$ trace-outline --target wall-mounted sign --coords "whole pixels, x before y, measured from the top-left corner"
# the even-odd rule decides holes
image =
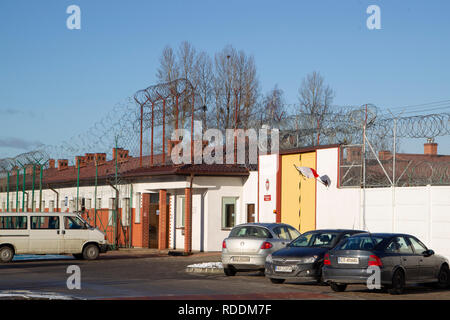
[[[271,195],[264,195],[264,201],[271,201]]]

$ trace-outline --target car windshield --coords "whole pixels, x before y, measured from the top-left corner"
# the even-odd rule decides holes
[[[309,232],[305,233],[294,240],[289,246],[294,247],[321,247],[332,248],[334,245],[338,237],[338,233],[328,232]]]
[[[385,238],[378,236],[369,235],[366,235],[362,236],[358,236],[350,237],[346,239],[336,247],[337,250],[370,250],[375,249],[375,247]]]
[[[252,226],[243,226],[241,227],[237,227],[233,229],[230,233],[229,237],[241,237],[260,238],[272,238],[272,236],[268,230],[264,228],[260,227]]]

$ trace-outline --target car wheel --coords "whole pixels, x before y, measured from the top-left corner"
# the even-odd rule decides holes
[[[83,253],[82,255],[85,260],[94,260],[98,258],[99,254],[99,249],[97,245],[93,244],[89,244],[84,248]]]
[[[388,289],[389,293],[394,295],[398,294],[402,294],[404,290],[405,284],[405,276],[403,271],[401,270],[396,270],[392,278],[392,286]]]
[[[236,270],[234,268],[230,267],[226,267],[225,269],[224,267],[224,272],[226,276],[235,276],[236,272]]]
[[[439,288],[443,289],[448,287],[449,285],[449,267],[446,265],[442,265],[439,272],[438,277],[438,288]]]
[[[282,279],[270,278],[270,281],[275,284],[281,284],[285,282],[285,279]]]
[[[14,255],[14,251],[11,247],[7,246],[2,246],[4,247],[0,248],[0,260],[2,263],[6,263],[11,261],[13,259]]]
[[[79,260],[83,259],[83,254],[73,254],[73,256],[74,258]]]
[[[336,292],[344,292],[346,290],[347,286],[347,284],[341,284],[333,283],[333,281],[330,285],[331,289]]]

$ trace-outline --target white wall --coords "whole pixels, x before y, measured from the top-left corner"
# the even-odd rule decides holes
[[[277,192],[276,194],[277,186],[278,156],[278,154],[273,154],[269,155],[263,155],[259,156],[259,222],[276,222],[276,214],[272,213],[276,210]],[[265,194],[270,196],[270,201],[265,201],[264,198]],[[266,189],[266,180],[270,181],[269,182],[269,190]]]
[[[328,174],[332,182],[328,189],[321,184],[317,184],[317,229],[328,228],[348,228],[363,229],[372,232],[394,232],[411,234],[416,236],[426,245],[437,253],[445,256],[450,259],[450,217],[450,186],[434,186],[383,188],[369,188],[364,191],[358,188],[336,189],[338,148],[317,150],[317,173],[322,174]],[[365,215],[363,209],[364,193],[365,195]]]
[[[242,213],[240,217],[239,223],[245,223],[248,221],[247,212],[247,204],[255,204],[255,221],[257,221],[258,209],[258,171],[251,171],[248,177],[243,186],[243,193]]]

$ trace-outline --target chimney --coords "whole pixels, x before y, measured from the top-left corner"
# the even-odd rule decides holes
[[[388,150],[381,150],[383,151],[379,151],[379,158],[381,161],[384,160],[389,160],[387,159],[391,157],[391,152]]]
[[[428,142],[424,144],[424,154],[427,155],[437,155],[437,148],[438,144],[433,142],[429,138],[429,140]]]
[[[350,162],[361,162],[361,147],[357,146],[347,147],[347,161]]]
[[[129,151],[122,148],[113,148],[113,153],[112,151],[113,159],[114,160],[116,160],[115,158],[116,156],[116,152],[117,150],[117,161],[120,162],[124,162],[128,160],[129,156]]]
[[[94,157],[96,162],[97,162],[97,165],[100,165],[105,163],[106,161],[106,153],[95,153]]]
[[[86,153],[84,157],[85,161],[85,164],[88,165],[94,164],[95,154],[91,153]]]
[[[26,170],[25,170],[27,175],[29,174],[31,175],[33,171],[33,165],[28,165],[26,166]]]
[[[64,170],[68,168],[68,160],[66,159],[58,159],[58,169],[59,171]]]
[[[48,163],[49,167],[49,169],[54,169],[55,167],[55,159],[49,159]]]
[[[79,165],[80,168],[85,166],[86,164],[85,156],[76,156],[75,159],[75,166],[77,169]]]

